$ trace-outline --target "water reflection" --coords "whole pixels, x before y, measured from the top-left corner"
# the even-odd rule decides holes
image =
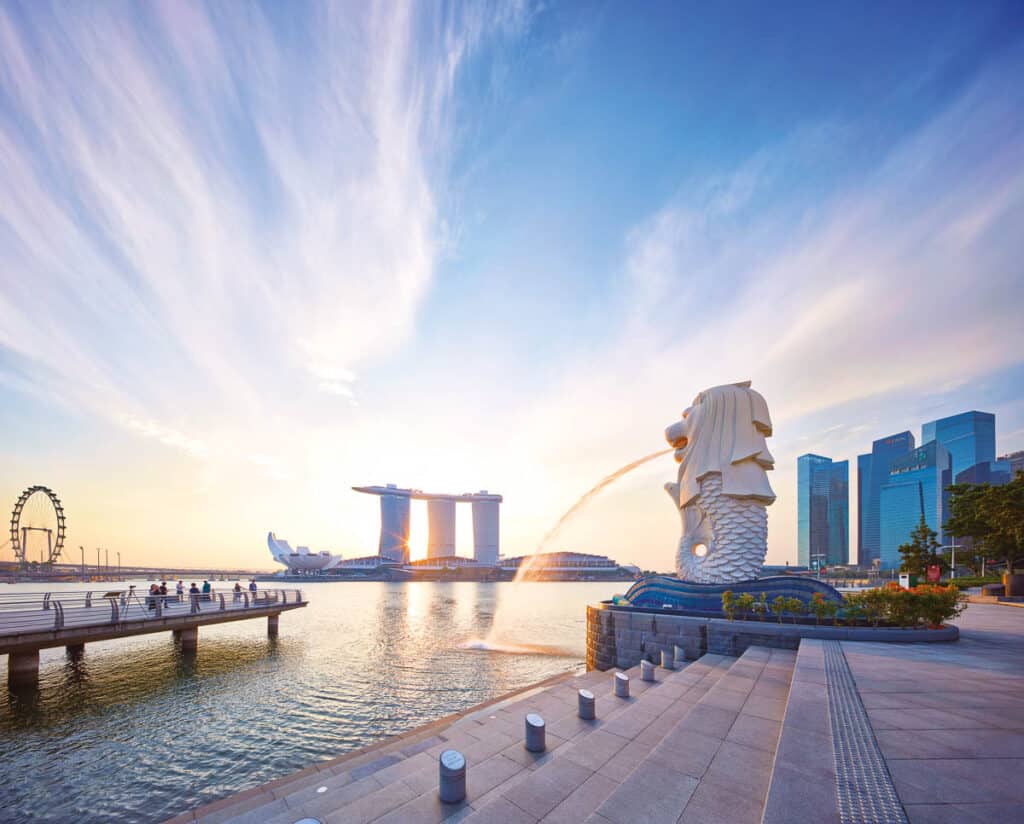
[[[327,583],[306,585],[311,607],[282,616],[279,639],[268,639],[263,620],[201,627],[197,652],[184,655],[169,633],[87,645],[83,656],[69,658],[62,649],[43,651],[39,691],[7,691],[0,703],[0,735],[5,736],[5,772],[20,779],[0,783],[0,818],[61,821],[162,820],[192,806],[271,779],[560,672],[579,667],[584,655],[585,603],[607,595],[605,584],[400,583]],[[491,632],[499,598],[517,639],[553,646],[556,655],[507,655],[463,649],[462,644]]]

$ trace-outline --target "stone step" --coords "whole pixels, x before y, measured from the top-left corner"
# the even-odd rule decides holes
[[[821,641],[804,639],[797,654],[788,699],[773,763],[762,820],[763,824],[781,824],[793,820],[812,820],[826,824],[836,824],[840,821],[836,793],[836,775],[828,701],[823,646]]]
[[[613,674],[592,672],[579,676],[553,680],[548,686],[523,692],[442,724],[435,723],[419,731],[316,767],[195,811],[195,818],[208,824],[258,822],[262,824],[287,824],[308,815],[324,821],[370,821],[385,815],[414,801],[422,815],[409,810],[415,820],[441,820],[454,810],[437,803],[437,757],[443,749],[458,748],[469,761],[470,789],[480,795],[521,771],[537,769],[559,746],[580,733],[576,726],[576,694],[582,686],[596,693],[600,725],[639,704],[639,698],[653,686],[640,680],[638,667],[630,671],[633,696],[628,702],[611,695]],[[522,746],[525,713],[540,712],[547,722],[548,752],[536,758]],[[679,678],[685,670],[674,672],[658,671]]]
[[[646,755],[586,821],[596,824],[631,824],[638,821],[670,824],[695,822],[728,821],[737,824],[759,824],[794,666],[795,652],[750,646]]]
[[[611,711],[599,712],[596,723],[574,720],[577,730],[574,736],[546,756],[534,771],[521,774],[481,796],[473,796],[470,802],[475,812],[464,820],[473,823],[508,821],[580,822],[592,812],[672,726],[674,722],[696,704],[697,698],[724,674],[728,661],[720,656],[708,656],[678,673],[657,669],[657,681],[626,700],[612,697]]]

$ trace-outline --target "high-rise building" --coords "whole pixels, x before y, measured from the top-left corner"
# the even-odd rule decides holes
[[[977,464],[995,461],[995,416],[989,412],[969,411],[923,424],[922,429],[922,444],[936,439],[949,452],[952,464],[951,468],[953,477]]]
[[[873,560],[880,558],[881,546],[881,523],[880,500],[882,486],[888,482],[890,466],[894,460],[906,455],[914,449],[915,443],[914,436],[908,430],[873,442],[871,453],[858,456],[858,565],[869,566]]]
[[[940,543],[944,543],[943,526],[946,519],[947,488],[951,482],[951,456],[941,443],[933,440],[891,462],[887,481],[880,489],[880,556],[882,569],[898,568],[901,562],[899,546],[909,542],[912,531],[919,526],[922,516],[929,527],[937,532]]]
[[[812,568],[848,563],[849,541],[849,461],[834,462],[829,458],[812,454],[806,454],[798,458],[798,564]]]

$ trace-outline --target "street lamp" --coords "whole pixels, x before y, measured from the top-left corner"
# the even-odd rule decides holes
[[[947,549],[951,549],[951,560],[950,564],[951,568],[950,575],[950,579],[953,580],[956,578],[955,561],[955,553],[956,545],[954,543],[949,545],[944,545],[938,548],[937,551],[943,551]]]
[[[80,545],[81,557],[81,578],[84,583],[85,580],[85,569],[84,550],[84,546]]]
[[[97,572],[97,576],[102,576],[100,562],[100,548],[98,547],[96,548],[97,558],[97,562],[96,566]]]
[[[118,580],[123,580],[121,570],[121,556],[119,551],[116,552],[117,557],[118,567]]]

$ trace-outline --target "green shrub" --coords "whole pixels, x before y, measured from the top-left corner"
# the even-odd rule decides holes
[[[919,622],[919,603],[914,591],[901,589],[883,589],[878,591],[882,594],[882,608],[884,618],[890,623],[903,628],[910,628],[916,626]]]
[[[786,612],[790,613],[794,624],[797,623],[797,618],[805,613],[805,604],[801,599],[794,597],[786,599]]]
[[[844,598],[844,600],[841,610],[843,619],[848,625],[853,626],[859,621],[866,618],[866,606],[863,592],[848,593]]]
[[[736,605],[736,599],[734,593],[730,590],[726,590],[722,595],[722,610],[725,615],[730,621],[734,620]]]
[[[832,617],[835,625],[838,608],[838,604],[831,600],[826,599],[819,591],[813,594],[811,601],[807,605],[808,610],[815,615],[816,625],[820,625],[822,619]]]
[[[955,587],[942,587],[931,585],[923,585],[907,591],[896,585],[886,585],[885,587],[847,595],[842,606],[843,617],[851,625],[864,618],[873,626],[878,627],[883,621],[887,624],[906,628],[911,628],[926,624],[932,627],[939,627],[946,621],[959,615],[965,607],[965,598]]]
[[[953,579],[945,582],[944,586],[953,587],[961,590],[975,587],[979,587],[988,584],[1000,584],[1002,581],[1000,576],[973,576]]]
[[[777,617],[779,623],[781,624],[783,620],[783,615],[787,608],[787,603],[788,599],[784,596],[780,595],[775,598],[771,603],[771,613]]]
[[[745,593],[738,596],[735,601],[736,608],[744,619],[749,619],[756,603],[753,595],[749,593]]]
[[[925,622],[931,627],[938,628],[946,621],[959,615],[966,607],[966,598],[956,587],[945,587],[930,585],[922,585],[915,588],[912,593],[916,600],[916,616]]]
[[[882,620],[886,618],[890,599],[889,593],[885,589],[877,588],[862,593],[865,605],[864,616],[873,627],[878,627]]]

